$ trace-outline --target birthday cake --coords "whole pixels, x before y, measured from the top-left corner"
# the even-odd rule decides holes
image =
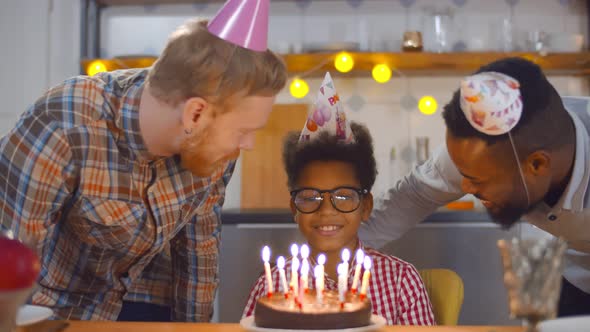
[[[362,299],[348,291],[344,303],[339,302],[338,291],[324,291],[321,305],[317,300],[315,290],[309,290],[297,303],[291,298],[287,298],[282,294],[274,294],[270,297],[264,297],[259,299],[256,305],[254,316],[255,324],[259,327],[281,329],[335,329],[352,328],[366,326],[370,324],[372,308],[370,302],[366,297]]]
[[[285,257],[279,256],[277,260],[277,266],[281,291],[274,292],[273,279],[269,263],[270,257],[270,248],[266,245],[261,252],[264,263],[267,295],[258,299],[253,313],[255,326],[263,328],[301,330],[319,330],[353,328],[371,325],[372,307],[367,295],[367,291],[370,276],[371,262],[370,257],[364,255],[363,250],[357,250],[356,261],[352,286],[348,289],[348,279],[350,252],[346,247],[342,252],[342,263],[338,264],[337,270],[338,278],[338,290],[330,290],[325,288],[325,269],[326,257],[323,253],[318,256],[317,263],[313,270],[315,289],[309,288],[309,281],[310,264],[309,260],[310,248],[305,244],[301,246],[301,264],[298,256],[300,248],[295,243],[291,247],[292,260],[291,265],[291,283],[287,284],[285,269]],[[365,270],[360,283],[361,264]]]

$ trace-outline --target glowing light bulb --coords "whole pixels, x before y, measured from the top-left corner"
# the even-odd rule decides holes
[[[289,89],[292,96],[298,99],[304,98],[308,93],[309,91],[309,87],[306,81],[303,80],[299,78],[295,78],[291,83]]]
[[[431,96],[424,96],[419,100],[418,107],[420,111],[420,112],[426,115],[430,115],[434,114],[437,110],[438,106],[438,104],[435,98]]]
[[[106,66],[103,61],[99,60],[94,60],[96,61],[93,61],[89,64],[88,65],[86,69],[87,73],[89,76],[93,76],[98,73],[102,72],[106,72],[107,70]]]
[[[354,66],[354,60],[352,56],[348,53],[346,52],[337,53],[334,63],[335,68],[340,72],[345,73],[351,71]]]
[[[375,81],[379,83],[385,83],[389,81],[391,79],[392,75],[392,71],[390,67],[388,65],[384,64],[378,64],[373,67],[372,72],[372,76]]]

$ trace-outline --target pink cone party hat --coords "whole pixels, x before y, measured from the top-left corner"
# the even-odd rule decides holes
[[[267,50],[268,27],[269,15],[269,4],[270,0],[228,0],[208,25],[209,32],[229,42],[241,47],[256,51],[262,52]]]

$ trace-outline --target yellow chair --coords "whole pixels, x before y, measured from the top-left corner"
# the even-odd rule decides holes
[[[433,307],[433,310],[437,324],[442,325],[457,325],[458,320],[463,301],[464,291],[463,282],[460,276],[452,270],[444,269],[423,269],[419,271],[424,283],[431,302]]]

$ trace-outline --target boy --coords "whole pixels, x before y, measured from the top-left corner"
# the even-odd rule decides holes
[[[311,250],[310,265],[316,265],[315,258],[321,253],[326,254],[325,277],[326,290],[337,290],[336,265],[341,262],[341,251],[348,247],[353,257],[358,248],[372,259],[373,266],[367,295],[372,303],[373,313],[384,317],[389,325],[435,325],[431,304],[422,281],[417,271],[411,264],[364,246],[358,239],[357,232],[360,225],[369,219],[373,205],[373,198],[370,191],[375,181],[377,172],[371,137],[366,127],[355,123],[348,124],[329,74],[327,74],[318,94],[318,100],[314,106],[314,111],[309,117],[302,133],[291,133],[285,141],[283,157],[288,178],[288,185],[291,191],[291,209],[299,229],[306,238]],[[244,313],[244,317],[252,315],[258,298],[267,294],[264,274],[258,280],[251,292]],[[272,271],[275,291],[280,289],[278,269],[274,267]],[[348,280],[350,290],[356,263],[354,259],[350,264]],[[285,268],[289,281],[291,268],[289,258]]]

